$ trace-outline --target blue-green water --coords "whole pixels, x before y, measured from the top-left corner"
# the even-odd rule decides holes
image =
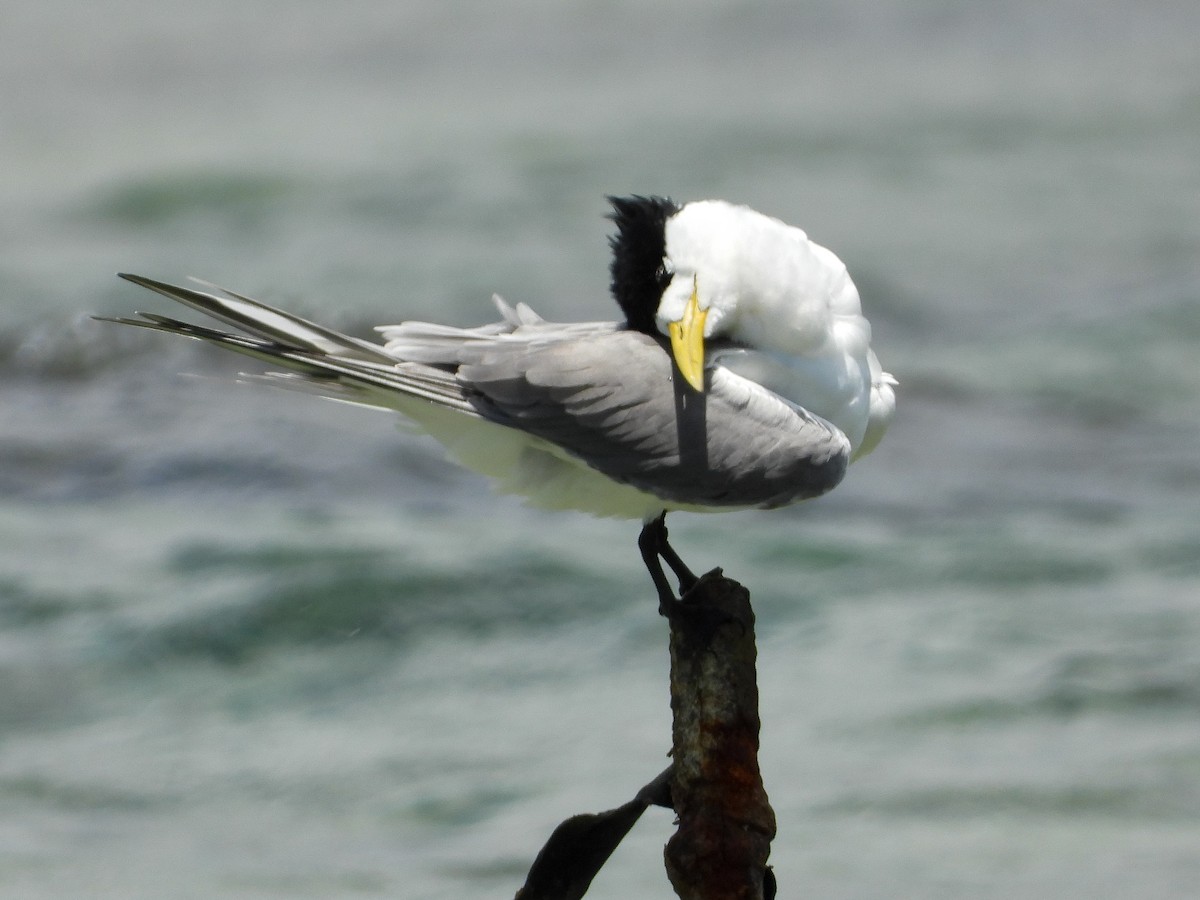
[[[1188,898],[1200,881],[1200,11],[1193,2],[952,2],[468,3],[53,3],[6,9],[0,40],[0,897],[510,897],[549,830],[567,815],[615,806],[661,769],[669,741],[665,632],[634,546],[636,524],[532,512],[443,461],[438,449],[378,414],[232,382],[240,362],[186,343],[99,325],[85,316],[165,305],[111,276],[124,269],[173,280],[192,273],[353,330],[406,318],[483,322],[493,290],[559,319],[608,317],[604,193],[653,192],[741,201],[800,225],[846,260],[863,293],[881,358],[900,380],[898,420],[884,444],[828,498],[788,511],[674,519],[675,544],[697,569],[720,565],[752,589],[759,618],[764,777],[780,822],[772,857],[784,897]],[[592,887],[595,898],[670,897],[660,859],[671,816],[651,810]]]

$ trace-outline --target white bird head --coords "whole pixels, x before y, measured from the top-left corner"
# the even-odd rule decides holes
[[[632,329],[669,336],[680,373],[695,390],[704,391],[704,369],[720,362],[769,386],[788,400],[832,422],[846,433],[859,457],[877,444],[894,411],[894,379],[883,371],[870,348],[871,327],[862,315],[859,294],[843,263],[831,251],[811,241],[802,230],[746,207],[715,200],[692,202],[681,206],[660,198],[610,198],[619,232],[613,238],[613,292]]]

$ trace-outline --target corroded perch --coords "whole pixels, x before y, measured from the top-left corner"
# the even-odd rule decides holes
[[[777,824],[761,780],[757,757],[760,731],[753,615],[748,590],[714,570],[700,579],[671,612],[671,703],[673,714],[673,758],[671,796],[679,825],[665,852],[667,875],[681,900],[769,900],[775,893],[774,878],[766,864]]]
[[[673,764],[640,791],[632,801],[606,812],[573,816],[557,827],[534,863],[515,900],[580,900],[607,859],[651,804],[675,809],[679,828],[665,848],[666,870],[677,895],[684,900],[774,900],[775,878],[766,864],[776,824],[758,769],[759,727],[754,618],[746,589],[714,570],[697,581],[680,600],[672,600],[663,608],[670,622],[671,700],[673,715]]]

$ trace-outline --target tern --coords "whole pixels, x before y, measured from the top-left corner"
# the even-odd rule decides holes
[[[661,563],[668,563],[684,595],[698,580],[667,542],[666,512],[782,507],[822,495],[840,483],[849,464],[877,446],[895,412],[895,379],[879,366],[857,289],[840,259],[801,230],[749,208],[717,200],[676,203],[661,196],[611,197],[611,291],[624,320],[563,323],[546,321],[524,304],[493,297],[502,321],[468,329],[415,321],[378,327],[380,342],[355,338],[203,281],[193,290],[122,272],[120,277],[173,299],[235,329],[227,331],[142,311],[113,321],[195,338],[264,361],[278,370],[259,376],[335,399],[399,413],[445,446],[452,457],[536,506],[643,520],[638,546],[665,613],[677,602]]]

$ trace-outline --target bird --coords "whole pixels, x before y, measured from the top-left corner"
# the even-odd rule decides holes
[[[232,330],[145,312],[106,320],[179,335],[214,344],[266,363],[269,370],[249,377],[399,414],[441,443],[457,462],[494,480],[501,491],[521,495],[532,506],[642,521],[637,544],[665,615],[679,602],[661,564],[676,576],[681,599],[699,580],[669,543],[665,515],[675,511],[708,512],[781,507],[823,495],[842,481],[848,465],[876,448],[894,415],[896,378],[883,370],[871,346],[871,328],[844,262],[797,227],[742,205],[714,199],[679,203],[660,195],[610,196],[610,289],[623,319],[572,322],[548,322],[526,305],[492,297],[501,320],[473,328],[412,321],[376,327],[379,340],[356,338],[204,281],[186,288],[124,272],[119,277],[185,305]]]

